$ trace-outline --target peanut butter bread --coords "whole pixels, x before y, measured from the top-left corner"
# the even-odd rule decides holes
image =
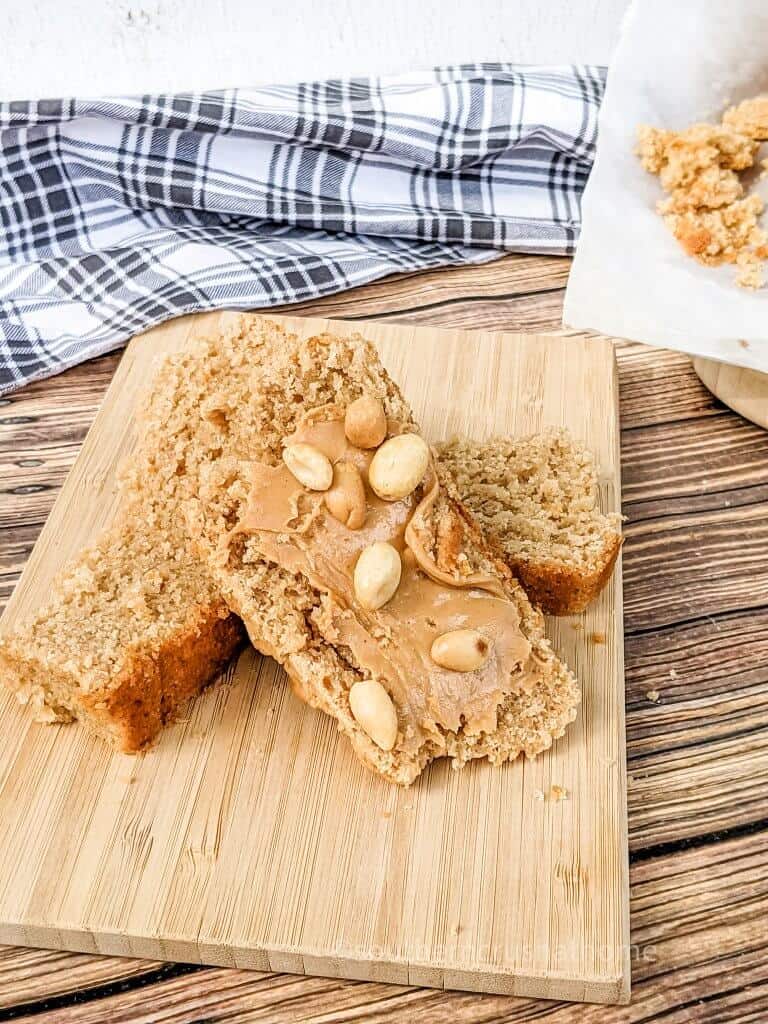
[[[454,482],[456,490],[488,539],[500,549],[506,562],[523,585],[530,599],[549,614],[564,615],[580,612],[599,594],[612,572],[621,545],[620,516],[599,512],[596,468],[592,454],[565,430],[551,430],[522,439],[496,438],[482,443],[459,439],[438,447],[440,462]]]
[[[124,750],[139,750],[214,675],[240,642],[241,627],[229,608],[250,606],[252,636],[260,649],[286,663],[297,693],[337,717],[365,761],[398,781],[408,783],[431,757],[449,755],[459,764],[474,756],[500,762],[522,751],[532,756],[547,747],[574,717],[578,694],[574,679],[541,638],[541,620],[507,572],[476,538],[473,556],[501,578],[540,666],[535,688],[510,688],[495,710],[495,730],[443,729],[439,741],[398,762],[397,753],[384,756],[352,717],[349,694],[360,673],[345,660],[343,645],[330,644],[317,630],[319,594],[300,573],[283,572],[261,557],[248,566],[245,597],[232,585],[219,590],[190,549],[181,507],[199,509],[218,474],[261,457],[276,458],[283,438],[295,430],[306,410],[335,400],[374,395],[382,399],[390,416],[405,426],[412,425],[408,408],[368,344],[352,339],[315,339],[302,346],[262,317],[243,317],[229,333],[201,343],[164,363],[142,413],[139,446],[122,471],[123,512],[116,525],[62,575],[45,610],[0,643],[3,677],[49,721],[76,717]],[[440,530],[433,531],[441,565],[466,570],[466,553],[455,546],[457,532],[471,539],[477,533],[454,503]]]
[[[142,510],[126,509],[126,515],[58,576],[48,601],[31,619],[0,640],[0,676],[45,722],[78,720],[119,749],[131,753],[147,745],[222,668],[243,640],[242,629],[179,536],[147,522]]]
[[[364,763],[394,781],[408,785],[433,757],[450,756],[457,767],[473,757],[488,757],[497,764],[524,752],[532,756],[549,746],[574,717],[579,692],[572,674],[555,656],[543,635],[542,620],[510,573],[485,544],[475,525],[439,482],[439,467],[432,467],[435,498],[425,502],[424,483],[411,504],[404,513],[412,528],[411,551],[419,544],[438,574],[451,578],[457,591],[465,587],[477,602],[495,600],[506,609],[510,640],[498,640],[509,671],[494,678],[475,672],[469,686],[451,692],[444,673],[424,692],[423,665],[412,679],[412,693],[405,684],[406,665],[389,653],[385,676],[377,672],[385,634],[395,628],[383,611],[350,608],[349,593],[339,593],[331,558],[315,557],[314,571],[297,547],[291,553],[269,545],[269,535],[289,535],[292,529],[265,530],[264,516],[284,499],[290,508],[295,496],[281,492],[287,479],[278,473],[286,445],[307,443],[300,431],[313,428],[315,416],[346,408],[365,395],[382,403],[388,422],[398,434],[418,432],[408,407],[380,363],[374,348],[359,338],[317,337],[301,342],[261,318],[243,317],[230,334],[204,342],[165,362],[153,393],[140,457],[133,461],[134,486],[171,494],[183,502],[193,540],[227,604],[243,618],[254,646],[283,664],[299,697],[334,716]],[[351,694],[357,683],[382,683],[396,711],[396,739],[391,749],[382,749],[353,713]],[[256,482],[263,490],[260,527],[243,529]],[[311,531],[316,517],[327,527],[333,518],[305,487]],[[409,567],[403,551],[403,578],[407,584],[425,565]],[[481,577],[495,592],[495,597],[472,581]]]

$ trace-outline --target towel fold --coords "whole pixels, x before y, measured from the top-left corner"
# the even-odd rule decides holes
[[[177,315],[214,308],[260,308],[312,299],[388,275],[444,265],[486,262],[509,251],[571,254],[580,227],[580,199],[594,156],[605,70],[592,66],[528,66],[471,64],[380,78],[361,78],[191,94],[1,103],[0,123],[0,395],[119,346],[136,333]]]

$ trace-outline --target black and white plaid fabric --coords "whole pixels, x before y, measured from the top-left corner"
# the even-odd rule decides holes
[[[136,333],[169,318],[203,309],[267,307],[317,297],[397,272],[492,260],[506,251],[563,254],[572,252],[579,229],[579,201],[593,158],[605,71],[593,66],[524,67],[482,63],[375,79],[360,78],[196,94],[0,103],[0,394],[114,348]]]

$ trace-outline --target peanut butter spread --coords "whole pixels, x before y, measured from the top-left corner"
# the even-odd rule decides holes
[[[520,626],[520,614],[495,575],[468,572],[461,578],[441,570],[421,541],[419,529],[437,498],[439,484],[433,464],[420,487],[401,501],[382,501],[366,486],[366,517],[361,529],[350,529],[327,512],[322,494],[306,490],[284,465],[250,463],[250,494],[244,513],[229,538],[242,532],[251,535],[261,556],[290,572],[303,574],[322,596],[314,626],[364,675],[383,684],[398,709],[400,749],[415,750],[441,729],[474,733],[496,729],[497,708],[507,692],[534,687],[541,669]],[[393,545],[401,555],[402,575],[395,595],[376,612],[360,608],[353,585],[354,568],[362,550],[379,540]],[[310,443],[335,464],[343,460],[355,465],[367,483],[367,470],[374,452],[353,447],[345,437],[343,408],[327,406],[308,412],[286,444]],[[490,654],[480,669],[468,672],[451,671],[436,664],[429,655],[434,639],[451,630],[475,629],[488,641]],[[389,437],[404,431],[401,424],[389,422]]]

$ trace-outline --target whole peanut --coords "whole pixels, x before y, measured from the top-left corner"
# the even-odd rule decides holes
[[[431,647],[431,654],[432,660],[441,667],[460,672],[470,672],[481,668],[488,659],[490,652],[490,643],[481,633],[472,629],[459,629],[447,632],[436,638]]]
[[[339,462],[333,468],[333,479],[330,488],[325,492],[324,501],[332,516],[350,529],[357,530],[363,526],[366,515],[366,500],[364,486],[360,472],[353,463]]]
[[[402,568],[399,552],[387,542],[375,542],[362,551],[355,566],[353,582],[356,597],[361,606],[366,610],[373,611],[383,607],[394,595],[400,583]]]
[[[429,465],[430,453],[429,447],[421,437],[415,434],[402,434],[389,439],[377,450],[370,464],[368,474],[369,484],[376,495],[384,500],[392,501],[401,499],[407,496],[419,485]]]
[[[330,487],[333,479],[333,468],[330,461],[324,453],[314,446],[306,443],[296,443],[285,448],[283,452],[283,461],[290,472],[301,484],[311,490],[324,491]]]
[[[350,707],[354,718],[371,739],[383,750],[388,751],[394,747],[396,741],[398,728],[397,714],[393,703],[388,693],[379,682],[372,680],[355,682],[352,687],[349,694]]]
[[[367,449],[378,447],[386,438],[387,430],[387,420],[383,404],[380,400],[372,396],[363,396],[350,404],[346,411],[344,424],[345,434],[350,443],[360,448]]]

